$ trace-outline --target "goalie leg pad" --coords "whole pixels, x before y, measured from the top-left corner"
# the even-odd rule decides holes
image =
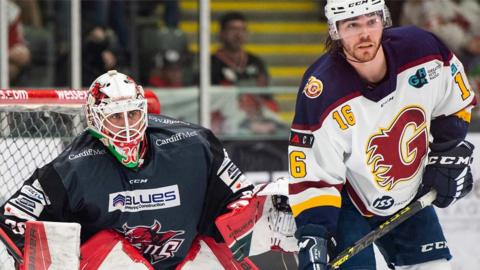
[[[239,262],[233,259],[233,255],[228,247],[225,243],[217,243],[213,238],[205,236],[199,236],[194,241],[190,250],[185,259],[175,270],[195,270],[199,269],[220,270],[236,270],[240,269],[245,270],[258,270],[258,268],[247,258]]]
[[[25,268],[30,269],[35,269],[40,270],[45,269],[78,269],[79,265],[80,245],[80,225],[76,223],[44,222],[38,221],[29,221],[26,223],[25,242],[24,250],[25,254],[24,259]]]

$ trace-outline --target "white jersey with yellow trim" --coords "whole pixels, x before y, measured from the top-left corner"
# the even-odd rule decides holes
[[[385,29],[382,44],[387,60],[388,70],[385,79],[375,86],[367,85],[341,55],[326,54],[314,63],[306,72],[297,97],[296,111],[291,131],[289,151],[289,167],[290,171],[289,198],[295,218],[313,209],[320,210],[322,223],[335,224],[341,202],[341,190],[346,187],[349,196],[362,214],[388,216],[406,206],[416,195],[427,162],[428,146],[431,139],[429,122],[439,117],[448,116],[464,110],[462,116],[469,119],[469,112],[475,101],[474,92],[469,85],[461,62],[432,34],[415,27]]]

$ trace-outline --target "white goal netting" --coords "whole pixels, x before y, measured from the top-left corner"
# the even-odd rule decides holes
[[[0,206],[4,203],[22,184],[32,173],[35,169],[44,165],[54,159],[85,127],[85,123],[82,109],[86,96],[86,91],[60,90],[0,90]],[[8,269],[12,267],[3,245],[0,241],[0,269]]]
[[[1,173],[0,180],[0,204],[4,203],[7,198],[11,196],[32,173],[35,169],[42,166],[56,157],[72,140],[76,136],[85,128],[85,123],[82,108],[86,96],[84,91],[68,91],[71,99],[59,99],[66,96],[67,91],[53,90],[0,90],[0,169]]]

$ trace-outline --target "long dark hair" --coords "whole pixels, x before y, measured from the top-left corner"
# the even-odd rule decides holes
[[[325,41],[325,49],[328,53],[333,54],[337,54],[342,52],[342,48],[343,48],[340,40],[333,40],[330,35],[328,35]]]

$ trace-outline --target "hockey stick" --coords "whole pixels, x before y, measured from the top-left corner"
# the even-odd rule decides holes
[[[414,202],[399,211],[384,222],[375,229],[357,241],[350,247],[349,247],[344,250],[328,264],[333,269],[337,269],[344,263],[353,256],[362,250],[367,247],[397,226],[424,208],[430,205],[435,200],[437,193],[435,190],[431,190],[431,191],[427,193]]]
[[[5,232],[1,227],[0,229],[0,238],[1,242],[5,245],[6,248],[18,264],[23,264],[23,257],[22,253],[15,244]]]

